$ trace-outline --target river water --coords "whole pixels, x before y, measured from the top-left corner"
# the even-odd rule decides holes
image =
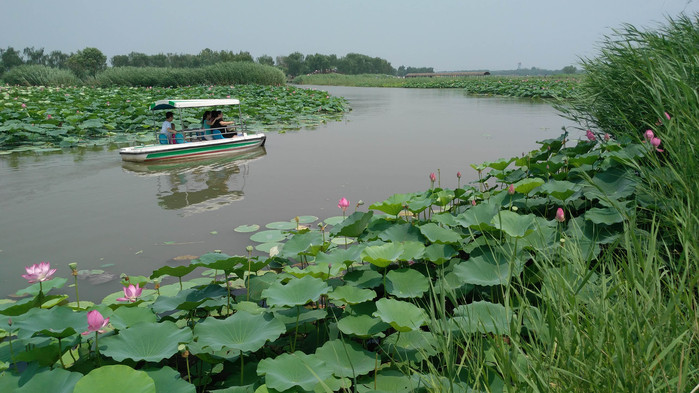
[[[0,296],[6,296],[26,286],[23,266],[48,260],[58,271],[55,275],[70,278],[68,263],[78,262],[80,269],[100,269],[105,273],[80,282],[81,298],[99,301],[103,295],[120,290],[118,274],[147,275],[160,266],[187,263],[188,259],[216,249],[231,255],[244,255],[246,245],[257,245],[249,239],[250,233],[235,233],[236,226],[288,221],[301,214],[325,218],[341,215],[336,203],[342,196],[350,200],[352,212],[358,199],[367,202],[360,210],[395,193],[422,191],[430,186],[429,173],[440,171],[442,187],[456,187],[458,170],[463,173],[462,184],[478,177],[470,165],[517,155],[536,147],[535,141],[560,136],[562,126],[571,126],[546,102],[507,98],[472,97],[457,89],[404,89],[333,87],[316,87],[348,99],[353,110],[342,120],[310,129],[268,135],[266,147],[242,156],[178,165],[129,165],[122,163],[115,145],[54,153],[0,156]],[[73,289],[58,290],[71,295]]]

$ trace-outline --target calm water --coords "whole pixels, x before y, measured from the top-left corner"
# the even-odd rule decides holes
[[[62,277],[69,277],[68,262],[79,262],[79,269],[101,269],[117,277],[122,273],[145,275],[166,264],[186,263],[187,255],[197,255],[217,249],[226,253],[244,255],[246,245],[255,245],[246,234],[234,232],[236,226],[289,220],[298,215],[314,215],[322,219],[340,214],[336,201],[345,196],[352,204],[361,199],[368,205],[398,193],[420,191],[429,186],[429,173],[441,169],[441,186],[456,187],[456,171],[463,172],[462,182],[474,180],[477,174],[468,165],[520,154],[536,146],[534,141],[559,136],[562,126],[571,125],[546,103],[518,99],[469,97],[457,90],[421,90],[335,87],[319,87],[333,94],[348,98],[353,109],[342,121],[284,134],[269,134],[266,147],[243,156],[183,165],[128,165],[122,162],[116,150],[97,148],[71,152],[0,157],[0,296],[6,296],[25,286],[23,266],[49,260]],[[81,280],[81,298],[99,301],[103,295],[121,290],[117,280],[99,283]]]

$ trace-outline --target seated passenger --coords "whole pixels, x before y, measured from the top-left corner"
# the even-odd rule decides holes
[[[175,127],[172,122],[174,118],[173,112],[166,112],[166,120],[163,122],[160,133],[166,135],[167,139],[170,143],[175,143]]]
[[[223,116],[221,111],[215,111],[215,114],[212,114],[213,118],[213,123],[212,128],[220,130],[224,137],[231,138],[238,134],[235,132],[234,121],[225,121],[221,118]]]

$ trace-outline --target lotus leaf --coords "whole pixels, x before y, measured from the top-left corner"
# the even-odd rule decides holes
[[[450,245],[446,244],[433,244],[425,248],[425,251],[423,257],[433,263],[440,265],[451,259],[453,257],[457,255],[457,251]]]
[[[337,276],[346,268],[344,264],[337,264],[333,265],[328,263],[316,263],[316,264],[308,266],[304,269],[301,269],[297,267],[293,267],[285,266],[284,271],[298,278],[300,278],[308,275],[325,280],[329,279],[330,277]]]
[[[408,261],[421,259],[423,256],[426,248],[422,242],[410,241],[400,243],[403,248],[403,251],[400,256],[398,260],[404,261]]]
[[[354,246],[346,249],[336,249],[329,253],[319,252],[316,256],[316,263],[326,263],[331,264],[334,266],[343,264],[348,266],[356,262],[362,261],[360,255],[363,248],[364,247]]]
[[[404,206],[411,198],[411,194],[395,194],[380,203],[372,204],[369,208],[381,211],[387,214],[395,216],[399,214],[404,208]]]
[[[135,325],[142,322],[155,323],[157,318],[151,309],[143,307],[121,307],[116,309],[110,318],[110,322],[114,328],[121,330]]]
[[[432,333],[419,330],[400,333],[395,333],[386,338],[382,344],[386,346],[389,352],[399,361],[405,361],[420,362],[430,357],[438,354],[437,348],[438,344],[436,338]]]
[[[380,318],[384,322],[389,324],[398,331],[405,332],[415,330],[419,330],[420,327],[425,324],[428,318],[425,311],[411,303],[406,302],[393,299],[383,298],[376,302],[377,311],[373,315]]]
[[[424,382],[420,381],[418,375],[414,374],[408,376],[398,370],[392,369],[383,369],[374,375],[365,377],[360,381],[358,381],[359,386],[357,388],[357,393],[391,392],[395,393],[400,392],[411,392],[420,391],[419,387],[424,387]]]
[[[477,230],[487,230],[492,228],[490,224],[492,219],[497,213],[499,209],[495,204],[483,203],[472,207],[460,214],[455,218],[458,223],[465,227]]]
[[[454,309],[454,317],[450,320],[458,330],[467,333],[490,333],[504,335],[510,335],[510,323],[514,315],[511,310],[507,311],[504,306],[485,301],[479,301],[464,305],[459,306]]]
[[[385,242],[405,242],[409,241],[422,242],[424,239],[419,230],[413,225],[405,223],[391,225],[385,230],[379,233],[378,237]]]
[[[109,356],[118,361],[129,359],[136,361],[158,362],[171,356],[178,352],[178,344],[192,341],[192,332],[188,329],[179,329],[173,322],[165,321],[160,323],[142,322],[120,331],[118,335],[110,336],[100,340],[100,345],[106,347],[100,350],[104,355]]]
[[[585,220],[588,220],[595,224],[614,225],[612,224],[623,222],[624,218],[617,209],[609,207],[604,208],[591,208],[586,211],[584,215]]]
[[[587,199],[614,200],[620,200],[633,194],[640,180],[634,175],[632,171],[622,168],[614,167],[597,174],[591,179],[591,184],[584,186],[583,190],[583,194]]]
[[[338,377],[355,377],[366,374],[374,370],[376,366],[376,362],[374,354],[364,349],[359,345],[351,341],[332,340],[327,342],[321,347],[316,350],[316,356],[321,360],[332,370],[332,374]]]
[[[324,220],[325,224],[330,225],[335,225],[339,224],[345,220],[345,217],[341,216],[333,216],[335,217],[330,217]]]
[[[338,303],[353,304],[357,304],[373,300],[377,295],[375,291],[370,289],[363,289],[350,285],[344,285],[339,287],[338,287],[328,294],[329,299]]]
[[[39,305],[39,299],[35,297],[36,298],[27,298],[20,300],[16,302],[12,302],[0,304],[0,314],[8,316],[15,316],[20,315],[25,313],[29,310]]]
[[[350,237],[358,237],[367,227],[373,216],[373,212],[355,212],[346,219],[332,228],[331,233],[335,235]]]
[[[307,216],[298,216],[299,222],[301,224],[307,224],[312,223],[318,220],[319,218],[315,216],[305,215]],[[294,221],[296,220],[291,220]]]
[[[578,184],[563,180],[549,180],[537,190],[553,197],[561,201],[565,201],[577,191],[583,187]]]
[[[459,243],[462,238],[458,233],[450,229],[444,228],[434,223],[428,223],[420,226],[421,233],[432,243],[449,244]]]
[[[124,392],[135,393],[156,393],[155,381],[144,371],[138,371],[124,365],[110,365],[94,369],[80,379],[75,386],[74,393],[92,393],[96,392],[105,393],[120,393]]]
[[[216,298],[225,297],[227,293],[227,290],[218,285],[209,285],[202,289],[189,289],[180,291],[177,295],[170,297],[161,295],[156,300],[151,307],[155,313],[161,313],[177,309],[182,310],[191,310],[196,308],[203,303],[208,300]]]
[[[301,233],[293,235],[283,246],[281,250],[281,255],[288,258],[297,258],[301,255],[315,255],[323,248],[323,238],[321,233],[317,231],[308,231],[310,232]]]
[[[51,289],[58,288],[62,288],[68,280],[62,277],[56,277],[52,279],[43,282],[41,288],[43,288],[43,292],[44,294],[48,293]],[[17,291],[16,294],[19,296],[27,295],[34,296],[38,296],[40,289],[40,283],[39,282],[33,284],[26,288]]]
[[[183,266],[164,266],[156,270],[151,274],[150,279],[158,278],[164,275],[167,275],[180,278],[188,274],[198,267],[198,265],[194,264]]]
[[[263,231],[253,234],[250,238],[250,240],[260,243],[280,242],[288,237],[279,230],[267,230]]]
[[[284,309],[274,309],[274,318],[285,324],[286,328],[290,329],[302,324],[308,323],[327,318],[327,310],[322,309],[292,308],[288,308]]]
[[[295,229],[297,225],[295,222],[287,221],[282,221],[278,222],[274,222],[266,224],[266,228],[280,230],[288,230]]]
[[[351,285],[360,288],[373,288],[381,285],[382,281],[382,275],[374,270],[354,270],[349,272],[344,276],[344,280]]]
[[[507,210],[506,211],[502,211],[492,218],[491,224],[496,228],[501,230],[513,238],[522,238],[535,230],[535,216],[532,214],[523,215]]]
[[[71,309],[63,307],[57,307],[48,309],[33,308],[26,313],[14,319],[14,327],[18,338],[23,339],[27,339],[35,335],[40,335],[58,338],[65,338],[87,329],[86,312],[75,312]]]
[[[384,337],[383,331],[387,330],[390,326],[388,323],[382,322],[380,318],[376,318],[369,315],[363,314],[361,315],[351,315],[345,316],[338,321],[337,324],[338,329],[345,334],[352,335],[362,338],[377,337]]]
[[[285,285],[279,282],[276,282],[266,289],[262,291],[262,297],[266,299],[268,305],[274,307],[291,307],[304,305],[308,303],[317,301],[322,294],[327,294],[330,288],[323,280],[308,276],[299,279],[293,278]]]
[[[314,355],[307,355],[299,351],[292,353],[285,353],[273,359],[269,358],[265,358],[259,362],[257,370],[258,375],[265,377],[265,383],[267,387],[283,391],[298,386],[306,390],[312,390],[318,383],[331,377],[332,373],[330,369],[326,367],[324,362]]]
[[[192,261],[194,266],[199,266],[206,267],[210,269],[221,270],[228,274],[233,273],[236,269],[241,268],[247,269],[249,260],[247,257],[239,256],[233,256],[231,257],[226,255],[225,258],[212,258],[205,261],[201,259]],[[214,254],[217,255],[225,255],[223,254]]]
[[[48,371],[44,371],[33,375],[25,384],[20,387],[16,387],[7,390],[1,389],[0,390],[8,392],[25,393],[43,392],[60,393],[73,393],[76,384],[84,375],[77,372],[72,372],[58,368]],[[0,382],[0,389],[2,385]]]
[[[429,290],[430,286],[429,280],[421,273],[417,270],[405,268],[405,269],[392,270],[386,274],[386,289],[389,294],[399,298],[409,298],[420,297]]]
[[[513,267],[511,268],[510,264],[506,263],[497,264],[486,261],[483,256],[477,256],[461,262],[454,266],[453,271],[464,283],[468,284],[485,286],[500,285],[504,285],[508,283],[512,275],[521,272],[521,268]]]
[[[225,319],[220,320],[209,318],[195,326],[193,334],[202,347],[208,347],[215,351],[221,350],[225,348],[232,350],[246,352],[253,352],[263,347],[266,342],[276,340],[286,329],[283,323],[268,313],[255,315],[244,311],[240,311]]]
[[[366,261],[376,266],[383,268],[398,260],[404,251],[404,245],[397,243],[385,243],[381,245],[366,247],[361,253],[361,258]]]
[[[533,190],[538,187],[544,184],[546,182],[542,179],[538,178],[527,178],[521,180],[514,184],[516,192],[527,195]]]
[[[252,232],[259,230],[260,226],[256,224],[252,224],[254,225],[241,225],[235,228],[234,231],[237,232],[243,233]]]

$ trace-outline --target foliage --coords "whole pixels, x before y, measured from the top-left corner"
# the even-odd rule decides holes
[[[223,62],[234,62],[243,61],[252,63],[253,59],[249,52],[240,51],[237,55],[231,51],[216,51],[206,48],[196,55],[185,54],[161,53],[153,55],[149,55],[137,52],[132,52],[127,55],[115,55],[110,60],[113,67],[154,67],[187,68],[195,68],[212,65]]]
[[[106,57],[99,49],[89,47],[72,54],[67,60],[67,67],[76,75],[81,78],[84,78],[90,76],[95,76],[97,73],[106,69]]]
[[[175,88],[93,87],[36,87],[0,86],[0,147],[9,148],[20,146],[37,149],[52,147],[68,147],[89,143],[127,143],[132,139],[142,143],[152,141],[154,137],[150,131],[161,122],[160,114],[151,112],[148,106],[157,100],[166,98],[181,99],[238,97],[241,101],[244,121],[251,130],[281,131],[319,124],[326,121],[340,118],[348,108],[345,99],[329,96],[327,92],[282,86],[237,85],[231,86],[202,86]],[[188,126],[192,119],[201,119],[201,110],[183,110],[184,127]],[[226,117],[237,117],[237,110],[224,113]],[[214,66],[214,71],[227,70],[226,65]]]
[[[11,69],[3,75],[3,80],[9,84],[23,86],[64,86],[77,85],[81,84],[81,80],[68,70],[54,68],[42,65],[23,65]]]

